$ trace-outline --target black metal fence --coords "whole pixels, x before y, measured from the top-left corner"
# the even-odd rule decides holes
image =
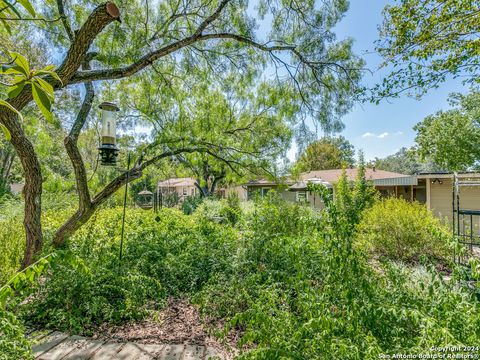
[[[460,190],[463,187],[473,187],[480,186],[480,180],[476,179],[468,179],[460,180],[457,173],[454,172],[452,184],[452,228],[454,237],[458,239],[459,243],[465,246],[465,252],[454,254],[454,260],[457,262],[463,262],[469,258],[472,255],[480,256],[480,210],[462,209]]]

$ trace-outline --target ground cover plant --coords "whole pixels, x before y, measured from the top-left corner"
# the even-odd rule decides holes
[[[465,275],[455,269],[451,281],[445,282],[432,265],[413,266],[387,260],[372,266],[369,257],[355,246],[358,228],[369,214],[384,203],[374,199],[367,183],[358,182],[351,188],[344,177],[334,198],[327,189],[311,188],[322,193],[326,207],[322,212],[313,211],[307,206],[286,202],[273,192],[255,201],[247,211],[233,200],[223,201],[206,200],[190,216],[177,209],[164,209],[159,213],[160,221],[156,222],[154,213],[131,209],[127,210],[126,237],[123,259],[118,261],[122,208],[107,208],[102,210],[65,245],[42,276],[44,280],[33,288],[30,297],[35,300],[20,305],[18,300],[10,304],[9,313],[2,313],[3,324],[13,314],[25,324],[89,335],[100,326],[119,324],[144,318],[163,308],[168,297],[184,299],[198,307],[207,328],[221,337],[235,332],[239,337],[240,358],[251,359],[376,359],[382,354],[405,353],[421,353],[432,346],[475,344],[480,340],[480,305],[473,291],[459,281]],[[217,221],[217,214],[230,212],[229,207],[235,208],[239,221]],[[45,223],[62,221],[52,213]]]

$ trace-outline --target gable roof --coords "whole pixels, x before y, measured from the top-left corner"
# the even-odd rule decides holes
[[[332,169],[330,170],[324,170],[312,171],[300,174],[300,178],[303,180],[308,179],[318,178],[330,183],[334,183],[338,181],[342,173],[343,169]],[[365,176],[367,180],[394,179],[392,178],[410,177],[408,175],[387,171],[370,168],[365,168]],[[345,168],[347,179],[350,180],[355,180],[358,172],[358,168]]]
[[[158,187],[170,188],[173,187],[186,187],[195,186],[195,184],[196,180],[192,178],[188,177],[184,178],[172,178],[162,181],[158,182]]]

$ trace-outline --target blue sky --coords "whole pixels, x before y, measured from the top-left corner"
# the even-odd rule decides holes
[[[370,104],[357,104],[348,115],[344,117],[345,129],[342,133],[357,149],[363,149],[367,160],[377,157],[384,157],[396,152],[400,147],[413,145],[415,134],[412,127],[426,116],[439,110],[448,108],[447,97],[450,92],[467,92],[468,88],[462,85],[460,81],[451,80],[441,85],[439,89],[432,90],[420,100],[409,98],[405,95],[400,98],[382,102],[378,105]],[[355,39],[354,51],[363,57],[367,63],[367,67],[373,71],[377,69],[382,59],[374,51],[374,42],[378,37],[377,27],[382,21],[382,9],[389,1],[381,0],[351,0],[349,10],[336,29],[337,37],[340,40],[346,37],[351,37]],[[375,71],[373,75],[366,73],[364,81],[368,86],[381,81],[386,71]]]

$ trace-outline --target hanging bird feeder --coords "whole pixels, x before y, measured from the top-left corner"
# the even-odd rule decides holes
[[[119,111],[119,108],[113,103],[108,102],[104,102],[99,106],[102,111],[102,127],[101,131],[102,137],[101,146],[98,148],[99,150],[101,160],[101,164],[107,166],[115,166],[119,150],[116,145],[116,119],[115,112]]]
[[[141,208],[145,210],[148,210],[153,208],[154,204],[154,194],[146,189],[144,189],[144,190],[138,193],[137,205]]]

